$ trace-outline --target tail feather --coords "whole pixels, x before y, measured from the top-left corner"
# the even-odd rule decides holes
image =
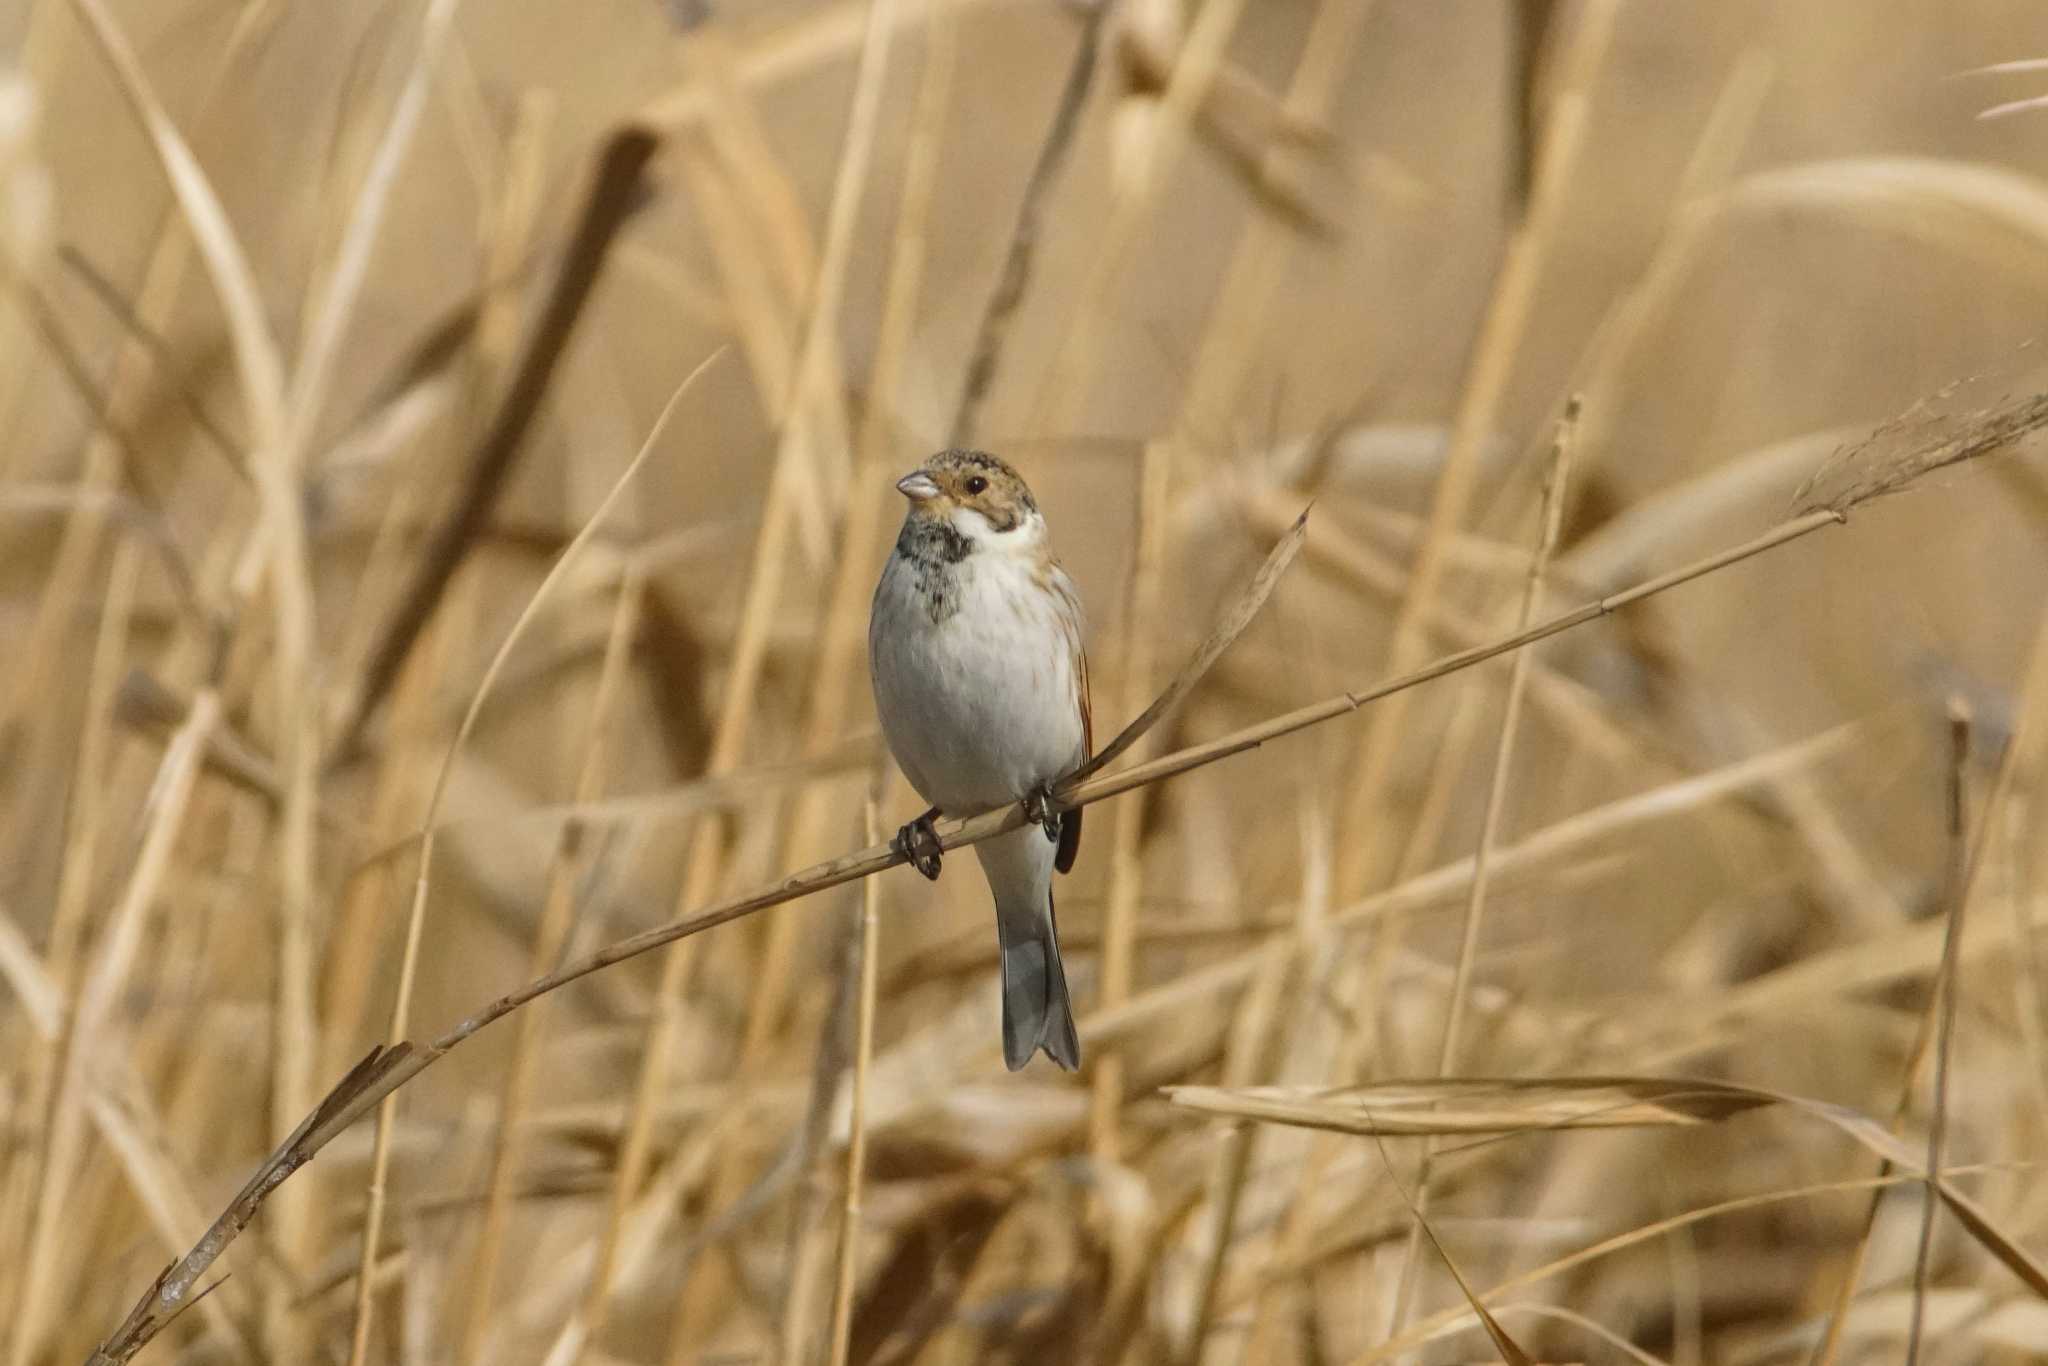
[[[1011,1071],[1020,1070],[1040,1048],[1060,1067],[1075,1071],[1080,1066],[1080,1046],[1071,1007],[1049,895],[1046,914],[1019,926],[1016,918],[1000,918],[1004,1060]]]

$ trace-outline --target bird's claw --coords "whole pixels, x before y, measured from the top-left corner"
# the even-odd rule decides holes
[[[896,852],[911,866],[929,880],[937,880],[941,872],[942,849],[933,824],[934,811],[928,811],[917,819],[901,827],[891,843]]]
[[[1053,809],[1051,791],[1049,786],[1042,786],[1031,793],[1024,799],[1023,807],[1027,820],[1041,825],[1048,841],[1058,843],[1061,831],[1061,813]]]

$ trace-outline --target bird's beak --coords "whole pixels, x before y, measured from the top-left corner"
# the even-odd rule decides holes
[[[897,490],[916,504],[937,497],[942,491],[929,474],[919,469],[899,480],[896,485]]]

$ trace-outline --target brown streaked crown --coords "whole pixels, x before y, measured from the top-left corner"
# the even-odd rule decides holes
[[[940,487],[941,497],[933,502],[945,502],[979,511],[995,531],[1010,531],[1038,509],[1026,482],[1006,462],[991,454],[977,450],[949,449],[930,456],[920,468]]]

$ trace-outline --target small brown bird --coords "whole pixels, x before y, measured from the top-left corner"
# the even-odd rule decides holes
[[[946,449],[896,484],[911,504],[874,596],[869,637],[871,676],[882,730],[908,781],[932,808],[897,835],[898,847],[926,877],[937,878],[941,860],[931,821],[939,814],[968,815],[1020,801],[1032,802],[1037,822],[974,846],[996,903],[1001,958],[1004,1056],[1010,1070],[1020,1069],[1041,1048],[1063,1068],[1079,1067],[1080,1050],[1055,929],[1051,876],[1071,870],[1078,849],[1082,811],[1053,814],[1045,806],[1051,785],[1087,759],[1091,738],[1082,608],[1075,586],[1052,554],[1044,518],[1024,481],[1003,461],[984,452]]]

